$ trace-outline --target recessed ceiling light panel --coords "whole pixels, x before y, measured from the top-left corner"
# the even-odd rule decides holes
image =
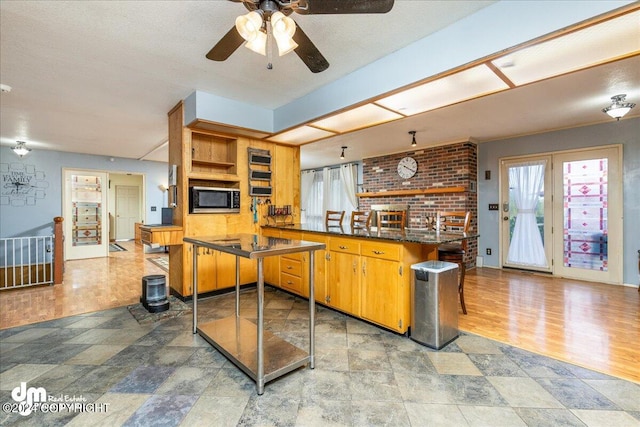
[[[394,111],[401,111],[407,115],[413,115],[484,95],[508,89],[508,85],[492,72],[485,64],[478,66],[441,78],[376,101],[376,103]]]
[[[266,140],[274,142],[293,144],[300,144],[325,138],[335,135],[334,133],[308,126],[301,126],[271,137]]]
[[[402,118],[405,116],[393,112],[372,104],[367,104],[360,107],[334,115],[330,117],[312,123],[312,125],[324,129],[336,132],[347,132],[372,126]]]
[[[509,54],[514,66],[500,69],[516,86],[563,74],[625,56],[632,52],[640,53],[640,10],[583,29]],[[505,58],[499,58],[491,62],[496,66],[500,67]]]

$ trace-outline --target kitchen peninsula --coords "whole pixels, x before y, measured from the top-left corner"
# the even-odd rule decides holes
[[[318,242],[326,244],[326,249],[316,251],[314,274],[315,278],[314,299],[319,303],[371,322],[399,333],[406,333],[410,325],[411,303],[410,299],[411,265],[426,260],[437,259],[437,245],[478,237],[474,234],[440,233],[425,229],[407,229],[403,231],[370,229],[352,229],[347,225],[340,227],[327,226],[323,223],[307,223],[303,224],[285,224],[263,225],[262,236]],[[308,273],[308,260],[305,254],[289,254],[265,260],[265,282],[299,295],[309,298]]]

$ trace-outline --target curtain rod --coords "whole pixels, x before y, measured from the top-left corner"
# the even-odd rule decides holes
[[[349,165],[358,165],[362,162],[349,162],[345,163],[317,168],[316,168],[301,170],[301,172],[309,171],[313,171],[316,172],[321,171],[326,168],[329,169],[336,169],[342,167],[340,166]]]

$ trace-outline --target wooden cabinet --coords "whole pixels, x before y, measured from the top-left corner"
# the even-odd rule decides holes
[[[324,304],[327,296],[326,286],[327,266],[326,268],[327,259],[326,261],[327,251],[325,250],[314,251],[314,288],[315,300]],[[306,288],[306,295],[309,296],[309,253],[305,252],[302,255],[304,281]],[[314,233],[302,233],[302,240],[327,244],[328,239],[325,235]]]
[[[341,238],[337,238],[331,237],[329,243],[329,256],[327,261],[329,274],[326,289],[326,294],[325,301],[327,305],[360,317],[360,243],[357,239]]]
[[[140,239],[142,243],[152,246],[158,246],[181,245],[183,237],[183,231],[182,227],[171,226],[161,227],[149,227],[142,225],[140,228]]]
[[[386,259],[362,256],[362,275],[361,288],[362,292],[361,309],[361,317],[365,319],[398,331],[403,330],[403,323],[407,323],[400,317],[400,308],[403,303],[401,292],[401,267],[398,261],[391,261]]]
[[[141,222],[138,222],[134,223],[134,240],[135,244],[142,244],[141,237],[141,230],[140,228],[143,224]]]
[[[199,236],[244,233],[258,233],[265,213],[265,204],[258,205],[254,221],[254,211],[250,210],[253,200],[249,195],[249,171],[248,148],[270,151],[272,158],[271,169],[272,173],[271,182],[277,193],[271,196],[272,203],[280,205],[290,204],[296,212],[295,219],[299,219],[300,183],[299,148],[277,144],[238,135],[238,129],[229,129],[200,120],[185,125],[184,118],[184,106],[182,101],[168,113],[169,133],[169,164],[176,166],[176,206],[174,210],[174,224],[182,227],[184,236]],[[200,186],[234,188],[241,189],[240,212],[227,214],[190,214],[189,209],[189,186]],[[199,259],[199,293],[235,286],[235,257],[216,254],[205,254]],[[183,242],[180,236],[181,244],[169,247],[169,282],[172,289],[183,297],[192,296],[192,246]],[[248,284],[257,281],[256,261],[242,259],[240,265],[240,284]],[[270,257],[264,262],[266,282],[280,285],[279,257]]]

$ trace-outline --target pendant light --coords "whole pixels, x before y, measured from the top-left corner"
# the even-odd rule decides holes
[[[347,146],[343,146],[341,147],[342,151],[340,157],[340,159],[345,159],[345,149],[349,148]]]
[[[13,152],[21,158],[26,155],[31,151],[32,151],[30,148],[26,147],[26,142],[22,141],[16,141],[17,145],[11,148]]]
[[[412,135],[412,138],[411,147],[416,147],[417,143],[415,137],[416,131],[409,131],[408,133]]]

